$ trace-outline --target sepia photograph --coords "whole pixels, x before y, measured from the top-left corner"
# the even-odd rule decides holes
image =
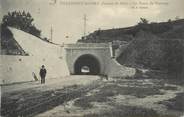
[[[0,117],[184,117],[184,0],[0,0],[0,104]]]

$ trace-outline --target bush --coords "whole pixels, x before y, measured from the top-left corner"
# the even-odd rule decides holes
[[[40,37],[41,33],[41,31],[34,26],[33,23],[34,20],[29,12],[27,13],[24,12],[26,11],[20,12],[21,11],[16,12],[18,11],[14,11],[12,12],[8,12],[8,13],[6,16],[5,14],[2,20],[2,26],[5,27],[9,26],[14,27],[18,29],[22,30],[31,34],[35,36]]]

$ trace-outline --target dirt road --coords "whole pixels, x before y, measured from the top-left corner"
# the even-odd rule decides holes
[[[83,84],[77,82],[71,85],[63,87],[59,87],[56,82],[45,86],[34,87],[19,91],[7,92],[3,95],[2,111],[2,115],[11,117],[20,116],[51,117],[182,117],[184,114],[184,86],[165,79],[160,79],[142,78],[138,79],[130,78],[117,78],[101,79],[96,76],[82,76],[79,80],[83,80]]]
[[[1,115],[4,116],[11,117],[26,116],[34,116],[38,114],[39,113],[44,112],[64,103],[65,102],[75,98],[79,97],[90,90],[94,89],[100,85],[99,78],[98,76],[73,76],[65,79],[52,79],[52,81],[47,81],[47,83],[43,85],[42,85],[38,82],[31,82],[19,84],[15,84],[6,86],[2,86],[2,100]]]

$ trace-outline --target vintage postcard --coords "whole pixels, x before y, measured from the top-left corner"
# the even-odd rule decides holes
[[[3,117],[184,117],[184,0],[0,0],[0,66],[0,116]]]

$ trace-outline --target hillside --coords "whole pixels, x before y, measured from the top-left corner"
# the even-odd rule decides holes
[[[164,22],[156,23],[153,22],[148,24],[141,23],[137,25],[130,27],[115,29],[100,30],[100,29],[95,31],[92,33],[86,36],[86,39],[83,38],[77,41],[80,42],[92,43],[99,42],[111,42],[117,40],[121,41],[125,41],[129,42],[135,38],[136,34],[140,32],[141,31],[149,32],[159,37],[168,39],[177,38],[184,38],[184,19],[180,19],[180,20]]]
[[[24,50],[15,39],[13,33],[12,35],[12,31],[6,26],[2,26],[1,24],[1,39],[0,37],[1,41],[0,39],[1,43],[1,50],[0,55],[22,55],[26,56],[25,55],[27,56],[29,54],[24,51]],[[38,40],[41,40],[48,43],[52,43],[50,42],[45,38],[43,38],[37,37]],[[26,31],[20,30],[24,32]],[[28,34],[30,34],[29,32]],[[54,44],[53,42],[52,44]]]
[[[177,74],[182,73],[183,65],[183,60],[184,50],[183,52],[184,46],[184,41],[181,39],[166,39],[160,38],[150,33],[140,32],[140,33],[136,35],[136,37],[127,47],[121,54],[117,59],[119,63],[124,64],[128,66],[130,66],[142,68],[157,70],[167,72],[165,73]]]
[[[117,55],[117,60],[120,64],[134,67],[143,68],[161,71],[165,72],[169,74],[173,74],[177,77],[180,77],[183,71],[183,67],[184,43],[183,44],[184,36],[184,19],[179,20],[157,23],[145,24],[141,24],[131,27],[118,29],[100,30],[94,32],[89,35],[88,35],[86,39],[79,40],[79,42],[118,42],[124,42],[124,41],[128,42],[128,46],[127,47],[122,49],[120,48],[121,53],[118,57]]]
[[[1,43],[1,50],[0,54],[11,55],[25,55],[25,52],[23,50],[18,44],[14,38],[12,32],[7,28],[1,26],[1,39],[0,37],[1,41],[0,39]]]

